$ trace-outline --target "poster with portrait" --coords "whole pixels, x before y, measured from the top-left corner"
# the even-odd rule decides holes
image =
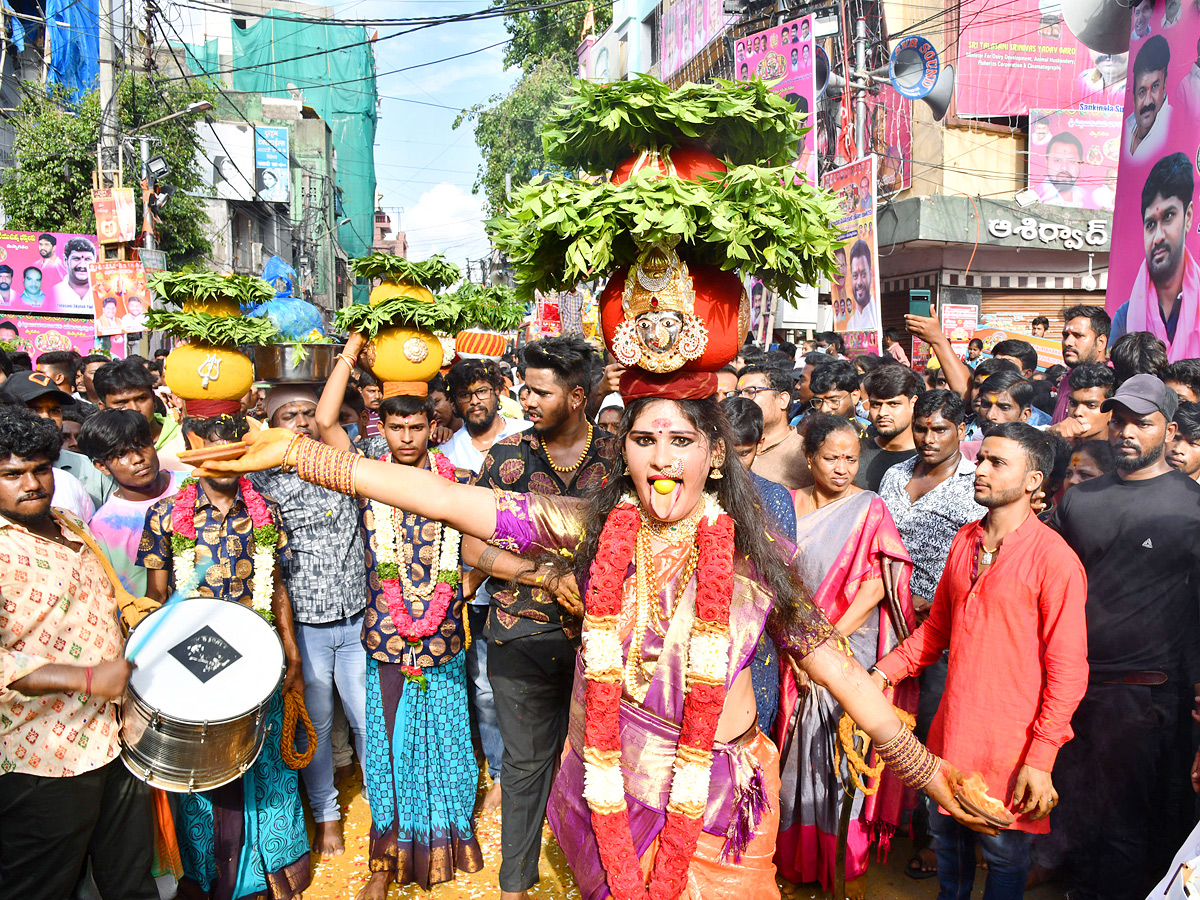
[[[767,346],[770,342],[772,323],[776,300],[775,292],[765,285],[759,277],[751,276],[745,286],[749,299],[749,332],[755,342],[761,346]]]
[[[0,316],[0,343],[15,345],[15,349],[28,352],[35,364],[41,353],[62,350],[74,350],[85,356],[93,352],[97,344],[93,323],[90,318],[29,314],[18,314],[7,317]],[[125,351],[124,337],[120,336],[110,342],[110,353],[123,358]]]
[[[758,78],[791,103],[803,117],[810,128],[815,124],[815,119],[810,118],[815,107],[815,47],[811,14],[738,39],[734,46],[736,79],[741,80]],[[817,177],[816,130],[799,138],[794,164],[810,184],[816,184]]]
[[[95,334],[99,337],[121,334],[138,333],[146,330],[145,315],[150,305],[146,276],[142,261],[104,261],[95,263],[89,268],[95,323]]]
[[[659,32],[659,55],[660,77],[665,80],[679,71],[723,31],[733,19],[723,12],[723,0],[663,0]]]
[[[1127,87],[1120,136],[1120,164],[1113,223],[1112,245],[1125,251],[1110,255],[1106,305],[1113,322],[1110,345],[1125,333],[1148,331],[1167,343],[1169,360],[1200,357],[1200,239],[1195,212],[1200,111],[1200,68],[1195,65],[1197,36],[1200,32],[1200,11],[1194,3],[1144,3],[1134,4]]]
[[[60,313],[91,316],[92,305],[88,287],[87,266],[97,259],[97,241],[95,235],[85,235],[41,232],[0,231],[0,318],[7,317],[10,311],[22,311],[43,314]]]
[[[1038,193],[1041,203],[1048,205],[1111,211],[1115,203],[1122,115],[1120,106],[1086,104],[1076,109],[1030,109],[1029,114],[1030,126],[1028,165],[1029,187]]]
[[[254,128],[255,154],[255,180],[258,199],[269,202],[287,202],[290,196],[289,139],[289,129],[285,126],[258,126]]]
[[[979,307],[967,304],[944,304],[938,311],[940,318],[942,331],[947,337],[955,354],[961,358],[965,358],[970,340],[974,337],[979,324]]]
[[[872,155],[824,175],[823,186],[835,195],[839,204],[839,214],[834,224],[846,246],[836,251],[839,273],[831,282],[831,294],[834,316],[834,330],[841,333],[856,331],[873,331],[877,333],[877,345],[881,343],[880,330],[880,284],[877,263],[877,231],[875,218],[877,158]]]
[[[202,123],[195,127],[197,141],[196,156],[197,167],[201,175],[202,190],[206,195],[228,200],[254,201],[256,192],[255,177],[255,130],[250,126],[224,122]]]
[[[1075,38],[1062,18],[1060,4],[1051,0],[1006,0],[1003,13],[996,13],[993,0],[965,0],[958,5],[960,28],[957,43],[956,113],[964,117],[1021,116],[1032,108],[1073,108],[1085,103],[1103,105],[1120,104],[1124,98],[1126,54],[1104,54],[1092,51]]]
[[[132,187],[107,189],[96,189],[92,191],[92,201],[99,241],[103,244],[121,243],[133,240],[136,233],[136,213],[134,201],[134,192]]]

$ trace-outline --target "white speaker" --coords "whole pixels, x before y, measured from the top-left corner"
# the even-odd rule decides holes
[[[815,97],[819,100],[827,95],[832,99],[840,96],[845,85],[844,77],[831,72],[828,57],[824,49],[818,45],[816,49],[816,63],[814,76],[815,80]]]
[[[932,110],[935,121],[941,121],[945,116],[953,96],[955,83],[955,70],[953,65],[947,64],[940,69],[936,82],[932,89],[921,100]]]

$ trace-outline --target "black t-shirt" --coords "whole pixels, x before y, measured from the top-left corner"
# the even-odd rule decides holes
[[[1200,616],[1196,588],[1200,551],[1200,485],[1180,472],[1175,471],[1142,481],[1123,481],[1113,472],[1068,489],[1049,522],[1077,553],[1087,572],[1088,657],[1093,681],[1101,681],[1135,671],[1157,670],[1166,672],[1172,680],[1200,683]]]
[[[915,449],[891,451],[881,449],[875,441],[871,433],[862,440],[860,454],[858,474],[855,479],[855,484],[861,488],[878,493],[885,473],[890,467],[910,459],[917,454]]]

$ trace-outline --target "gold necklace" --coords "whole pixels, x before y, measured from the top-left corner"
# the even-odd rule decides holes
[[[649,536],[668,544],[694,543],[700,520],[703,514],[703,503],[699,503],[695,509],[685,518],[675,522],[667,523],[656,519],[639,505],[639,513],[641,521],[641,530],[648,532]]]
[[[545,442],[544,437],[539,437],[542,449],[547,458],[549,464],[554,471],[561,473],[569,473],[575,471],[584,461],[590,449],[593,438],[593,425],[589,423],[588,426],[587,438],[584,449],[577,461],[569,467],[562,467],[556,464],[550,454]]]

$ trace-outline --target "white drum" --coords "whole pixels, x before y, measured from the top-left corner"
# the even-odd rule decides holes
[[[286,667],[282,645],[274,628],[250,608],[234,602],[198,597],[170,603],[145,618],[132,633],[129,643],[136,665],[125,693],[122,729],[122,760],[134,775],[159,789],[183,793],[210,790],[236,779],[255,762],[266,734],[265,707],[279,686]]]

